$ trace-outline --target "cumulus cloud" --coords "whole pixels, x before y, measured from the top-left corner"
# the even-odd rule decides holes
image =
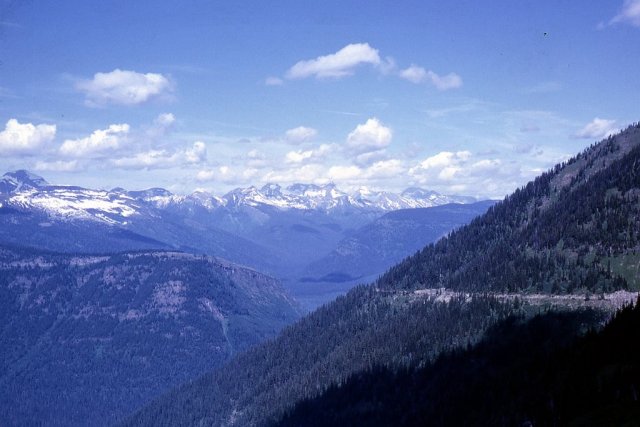
[[[356,164],[360,166],[367,166],[387,158],[386,150],[375,150],[377,151],[372,151],[359,154],[353,159]]]
[[[405,173],[405,168],[403,164],[400,160],[394,159],[389,159],[376,162],[366,169],[365,174],[365,178],[372,179],[393,178]]]
[[[172,84],[168,78],[161,74],[155,73],[148,73],[144,74],[133,71],[116,69],[112,71],[104,73],[99,72],[94,75],[93,79],[80,81],[76,84],[76,88],[85,94],[87,105],[94,106],[99,106],[111,104],[122,105],[137,105],[148,101],[154,98],[168,93],[172,91]]]
[[[425,69],[421,67],[412,64],[411,66],[404,70],[400,71],[399,76],[404,79],[416,84],[421,83],[425,81],[427,77],[427,73]]]
[[[215,179],[216,173],[214,170],[208,169],[206,170],[200,170],[196,175],[196,180],[200,182],[204,182],[211,181]]]
[[[517,162],[506,162],[498,158],[485,158],[477,159],[468,151],[449,152],[445,151],[427,158],[408,170],[408,175],[415,184],[442,191],[453,193],[460,193],[471,192],[476,194],[493,195],[507,194],[517,185],[522,183],[525,173]]]
[[[305,163],[313,161],[319,161],[323,159],[331,150],[331,146],[327,144],[322,144],[316,149],[304,150],[292,151],[288,152],[285,156],[285,163],[290,164],[294,164]]]
[[[171,113],[164,113],[157,116],[154,120],[152,124],[147,128],[145,132],[147,137],[152,140],[156,140],[162,138],[169,133],[172,129],[176,121],[175,116]]]
[[[610,25],[620,23],[627,23],[640,28],[640,0],[625,0],[619,13],[611,19],[609,23]]]
[[[575,138],[592,139],[596,139],[603,138],[616,133],[618,130],[615,126],[616,121],[614,120],[601,119],[597,117],[586,125],[580,130],[573,135]]]
[[[300,126],[295,128],[287,130],[285,133],[285,138],[288,142],[296,144],[309,141],[314,138],[317,134],[317,130],[313,128],[302,126]]]
[[[409,67],[400,71],[398,75],[402,78],[416,84],[427,82],[432,84],[439,90],[446,90],[462,87],[462,80],[460,76],[454,73],[451,73],[445,76],[441,76],[430,70],[428,71],[422,67],[413,64]]]
[[[322,78],[339,78],[352,75],[356,67],[362,64],[370,64],[375,66],[380,64],[381,60],[377,49],[372,48],[368,43],[359,43],[355,44],[349,44],[335,53],[318,57],[314,59],[300,61],[291,67],[286,73],[286,77],[290,79],[299,79],[311,77]]]
[[[469,151],[464,151],[452,152],[444,151],[427,158],[414,167],[409,170],[409,174],[420,181],[422,183],[430,181],[451,181],[467,167],[471,154]]]
[[[56,126],[44,124],[34,125],[31,123],[20,123],[15,119],[9,119],[6,124],[4,130],[0,132],[0,153],[4,155],[31,155],[40,149],[45,144],[53,140],[56,133]]]
[[[370,118],[364,124],[360,124],[347,136],[347,147],[352,151],[359,154],[380,150],[388,146],[392,139],[392,130],[388,127],[384,126],[377,118]]]
[[[64,141],[59,150],[61,155],[72,157],[98,157],[103,156],[105,152],[117,150],[121,147],[121,143],[125,140],[130,130],[129,124],[112,124],[107,129],[101,130],[97,130],[87,137],[73,140],[69,139]]]
[[[194,142],[192,147],[185,150],[185,158],[186,162],[194,164],[199,163],[206,161],[207,152],[206,145],[200,141]]]
[[[162,169],[190,165],[201,164],[206,161],[207,154],[206,145],[200,141],[195,141],[192,146],[185,149],[174,151],[163,149],[153,149],[136,153],[132,155],[111,160],[111,164],[116,167],[126,169]]]

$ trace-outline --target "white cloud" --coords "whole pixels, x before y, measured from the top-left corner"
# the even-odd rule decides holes
[[[409,67],[399,72],[399,76],[404,79],[416,84],[427,82],[431,83],[439,90],[446,90],[462,87],[462,80],[460,76],[455,73],[450,73],[445,76],[440,76],[431,70],[427,71],[422,67],[413,64]]]
[[[314,138],[317,134],[317,130],[313,128],[302,126],[300,126],[295,128],[287,130],[285,133],[285,138],[288,142],[297,144],[308,141]]]
[[[30,123],[20,123],[15,119],[9,119],[6,124],[4,130],[0,132],[0,153],[4,155],[12,155],[16,154],[29,155],[34,154],[45,144],[53,140],[56,133],[56,126],[43,124],[38,125],[34,125]]]
[[[259,170],[250,168],[246,169],[244,167],[241,171],[236,171],[226,165],[224,165],[217,168],[200,170],[196,175],[196,180],[200,182],[216,181],[226,183],[226,184],[245,185],[247,181],[255,179]]]
[[[168,134],[173,127],[176,121],[175,116],[171,113],[164,113],[159,115],[155,118],[153,122],[146,130],[146,135],[153,140],[161,138]]]
[[[106,73],[96,73],[92,79],[81,81],[76,84],[76,88],[85,94],[87,104],[91,106],[96,106],[112,104],[125,105],[136,105],[146,102],[155,97],[171,92],[173,86],[169,79],[161,74],[153,73],[148,73],[144,74],[133,71],[116,69]]]
[[[463,83],[461,77],[455,73],[450,73],[444,76],[440,76],[432,71],[427,71],[427,77],[431,82],[437,89],[442,91],[461,87]]]
[[[353,162],[360,166],[367,166],[379,161],[386,159],[387,155],[386,150],[382,149],[384,150],[379,150],[362,153],[356,156]]]
[[[285,157],[285,162],[288,163],[299,163],[303,162],[303,161],[311,158],[313,154],[313,151],[311,150],[304,151],[300,150],[301,151],[292,151],[287,153]]]
[[[365,176],[370,179],[393,178],[405,173],[405,168],[401,161],[396,159],[385,160],[376,162],[369,167],[366,171]]]
[[[373,48],[367,43],[358,43],[356,44],[349,44],[335,53],[318,57],[314,59],[300,61],[291,67],[286,73],[286,77],[290,79],[298,79],[311,77],[322,78],[338,78],[348,76],[353,74],[356,67],[361,64],[379,65],[381,61],[378,50]]]
[[[206,145],[200,141],[194,142],[192,147],[185,150],[185,158],[187,162],[192,164],[201,163],[206,161],[207,153]]]
[[[112,165],[124,169],[153,169],[168,168],[176,166],[179,164],[180,156],[176,153],[171,153],[166,150],[148,150],[148,151],[137,153],[132,156],[115,159],[111,161]]]
[[[596,139],[603,138],[616,133],[618,130],[615,126],[616,121],[614,120],[601,119],[597,117],[592,121],[586,125],[580,130],[573,135],[576,138],[592,139]]]
[[[196,175],[196,180],[201,182],[205,182],[214,180],[217,173],[213,170],[209,169],[207,170],[200,170]]]
[[[285,156],[285,163],[292,164],[307,162],[312,161],[318,161],[324,158],[331,150],[331,146],[327,144],[322,144],[316,149],[304,150],[292,151],[288,152]]]
[[[265,78],[265,85],[270,86],[278,86],[283,84],[283,80],[280,78],[272,76]]]
[[[409,170],[409,174],[422,183],[432,181],[451,181],[466,167],[471,156],[470,151],[464,151],[452,152],[444,151],[427,158],[414,167]]]
[[[328,170],[327,175],[332,181],[342,181],[355,179],[361,177],[363,173],[362,169],[358,167],[353,165],[348,166],[336,165],[338,166],[333,166]]]
[[[376,118],[369,118],[366,123],[358,125],[347,137],[347,147],[351,150],[357,153],[363,153],[380,150],[388,146],[392,139],[392,131],[390,128],[386,127]]]
[[[281,170],[273,170],[266,173],[260,180],[264,183],[276,182],[282,184],[290,184],[298,182],[308,183],[323,184],[330,181],[323,176],[326,170],[326,166],[319,164],[308,164],[300,166],[296,164],[292,168]]]
[[[399,76],[404,79],[416,84],[421,83],[427,78],[427,73],[425,69],[416,65],[412,64],[411,66],[404,70],[400,71]]]
[[[59,150],[62,155],[73,157],[98,157],[109,151],[117,150],[121,147],[121,143],[125,140],[129,132],[130,128],[128,124],[112,124],[107,129],[101,130],[97,130],[87,137],[74,140],[65,140]]]
[[[444,151],[446,152],[441,152],[433,156],[429,157],[420,163],[420,167],[424,169],[428,169],[448,167],[452,165],[456,165],[467,160],[471,157],[471,153],[468,151],[448,152]]]
[[[110,161],[113,166],[125,169],[159,169],[177,167],[205,163],[207,155],[206,145],[200,141],[195,141],[191,147],[173,152],[165,149],[153,149],[142,152],[138,152],[131,156],[118,158]]]
[[[610,20],[609,25],[620,23],[627,23],[640,28],[640,0],[625,0],[622,7],[620,12]]]
[[[424,160],[408,170],[408,174],[414,184],[446,193],[471,194],[496,197],[509,193],[518,185],[531,178],[529,172],[524,170],[517,162],[507,161],[497,158],[476,159],[469,151],[459,151],[457,152],[441,152]]]
[[[45,171],[68,172],[78,170],[79,166],[78,161],[74,160],[66,161],[59,160],[57,161],[48,162],[42,161],[37,161],[34,167],[35,170],[40,171]]]

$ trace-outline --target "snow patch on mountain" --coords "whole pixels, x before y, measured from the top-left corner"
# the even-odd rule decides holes
[[[159,217],[164,211],[181,212],[203,209],[212,212],[218,209],[231,209],[243,207],[263,208],[268,207],[284,210],[295,209],[301,210],[346,211],[353,209],[361,211],[386,212],[400,209],[429,207],[452,203],[470,203],[478,201],[472,197],[442,195],[432,191],[412,187],[399,194],[382,191],[376,191],[363,187],[352,193],[343,192],[333,184],[319,185],[297,183],[284,188],[277,184],[269,183],[260,188],[253,186],[232,190],[221,198],[204,191],[197,191],[189,195],[176,195],[163,188],[151,188],[146,190],[130,191],[120,188],[115,188],[109,191],[88,189],[77,187],[51,185],[43,178],[24,170],[6,173],[0,180],[0,197],[3,205],[20,209],[41,211],[56,219],[80,219],[93,220],[105,223],[126,225],[128,218],[138,216]]]

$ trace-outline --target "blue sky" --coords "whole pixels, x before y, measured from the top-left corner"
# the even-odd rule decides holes
[[[161,186],[182,194],[201,188],[219,194],[238,186],[301,182],[334,183],[343,189],[368,188],[397,191],[413,185],[448,193],[502,197],[546,169],[640,118],[640,0],[614,0],[606,2],[557,1],[288,1],[256,2],[155,1],[59,2],[0,0],[0,170],[27,168],[56,183],[102,188],[122,187],[133,189]]]

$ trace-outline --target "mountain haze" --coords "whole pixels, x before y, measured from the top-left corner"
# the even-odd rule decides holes
[[[382,367],[394,370],[422,366],[441,351],[477,342],[487,328],[499,322],[511,313],[539,312],[543,294],[551,303],[566,304],[557,296],[577,293],[585,305],[611,301],[608,292],[624,289],[638,290],[638,257],[640,230],[640,123],[594,145],[567,162],[559,165],[490,208],[488,212],[394,267],[371,286],[359,287],[289,327],[276,339],[236,358],[220,371],[214,372],[159,399],[127,421],[126,425],[261,425],[278,419],[298,401],[320,395],[333,385],[338,386],[356,372]],[[449,299],[440,293],[448,290],[470,293]],[[589,296],[594,293],[600,295],[596,302]],[[617,307],[612,301],[609,309]]]
[[[108,425],[170,387],[191,379],[222,364],[232,356],[272,336],[299,316],[298,308],[276,280],[255,271],[215,258],[175,252],[133,252],[110,255],[67,255],[0,246],[0,368],[0,417],[3,425],[21,425],[27,420],[34,424],[63,425]]]

